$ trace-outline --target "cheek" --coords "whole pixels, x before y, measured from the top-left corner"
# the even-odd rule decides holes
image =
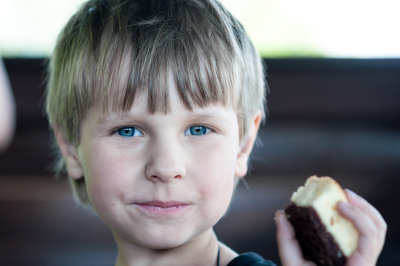
[[[100,145],[94,145],[90,149],[86,149],[87,152],[83,152],[83,165],[85,180],[90,201],[95,209],[98,207],[105,207],[106,204],[112,205],[115,198],[120,196],[120,193],[123,193],[123,189],[128,187],[128,178],[126,178],[126,172],[128,172],[126,161],[126,157],[122,156],[110,149],[106,149]]]
[[[211,152],[210,151],[198,157],[195,168],[196,174],[196,180],[198,180],[197,186],[204,200],[205,198],[207,203],[207,207],[215,211],[214,215],[223,215],[228,207],[231,200],[234,188],[235,178],[234,180],[235,158],[235,152],[231,147],[233,146],[215,145]]]

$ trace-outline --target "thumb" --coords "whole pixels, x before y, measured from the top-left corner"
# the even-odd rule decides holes
[[[276,235],[281,262],[283,266],[316,265],[311,262],[304,260],[299,243],[296,238],[294,230],[287,218],[285,213],[281,209],[275,213],[275,221],[277,228],[277,235]]]

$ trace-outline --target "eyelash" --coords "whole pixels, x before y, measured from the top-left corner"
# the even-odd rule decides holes
[[[113,133],[125,138],[138,137],[142,137],[144,134],[138,128],[131,126],[123,126],[125,127],[121,127],[114,130]],[[209,134],[215,131],[209,127],[202,125],[193,125],[195,126],[191,126],[184,131],[184,135],[187,136],[201,136]]]
[[[128,126],[124,127],[118,128],[113,132],[115,133],[122,137],[126,138],[135,137],[142,137],[143,135],[143,133],[138,129],[135,127]]]
[[[195,125],[186,129],[184,133],[185,136],[190,136],[188,135],[197,136],[201,136],[214,132],[214,130],[206,126],[202,125]],[[200,132],[197,130],[201,130]],[[199,133],[201,134],[196,134]],[[196,132],[197,131],[199,132]]]

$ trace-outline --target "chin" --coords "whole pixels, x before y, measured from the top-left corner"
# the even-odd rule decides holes
[[[153,230],[150,234],[144,235],[139,239],[136,239],[141,242],[142,245],[150,249],[155,250],[164,251],[177,248],[185,245],[200,238],[206,235],[204,231],[198,233],[191,231],[186,231],[182,228],[177,229],[172,232],[166,232],[166,231],[155,234]]]
[[[146,240],[141,241],[142,245],[148,248],[149,249],[163,251],[173,249],[183,245],[191,240],[187,239],[184,239],[180,240],[173,236],[167,237],[169,236],[164,236],[162,237],[155,237],[144,239]]]

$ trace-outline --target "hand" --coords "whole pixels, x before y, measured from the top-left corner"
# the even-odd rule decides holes
[[[376,262],[382,250],[384,244],[387,228],[386,223],[380,213],[370,204],[364,199],[353,192],[346,189],[345,192],[349,203],[341,202],[338,205],[338,210],[340,214],[351,221],[359,232],[359,238],[357,248],[348,259],[346,266],[369,265],[376,265]]]
[[[364,266],[375,265],[380,253],[381,253],[385,239],[387,226],[384,220],[378,211],[364,199],[349,190],[345,190],[345,192],[349,203],[341,202],[338,205],[338,211],[345,217],[351,221],[359,232],[358,246],[348,259],[346,265],[351,266],[366,265]],[[304,259],[298,242],[295,236],[294,230],[283,211],[277,211],[275,215],[275,219],[277,227],[277,238],[279,253],[281,259],[282,265],[289,266],[306,266],[315,264]]]

